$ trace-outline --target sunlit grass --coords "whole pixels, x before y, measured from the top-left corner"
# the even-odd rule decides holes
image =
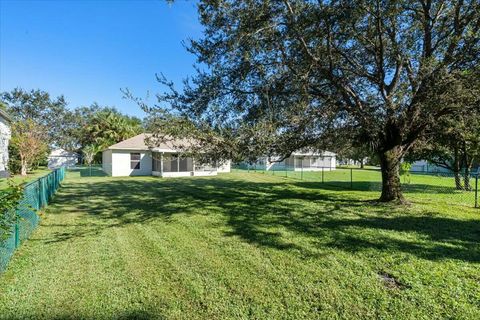
[[[377,190],[346,190],[312,181],[293,179],[256,173],[235,173],[203,178],[162,179],[151,177],[110,178],[106,177],[82,177],[78,173],[71,173],[48,209],[40,227],[16,254],[5,274],[0,277],[0,318],[17,319],[94,319],[150,319],[154,318],[199,319],[254,318],[258,319],[301,318],[376,318],[393,319],[478,318],[480,290],[480,211],[467,206],[427,200],[432,194],[416,192],[410,194],[412,205],[399,207],[370,202],[380,194]]]
[[[0,178],[0,189],[6,188],[8,185],[8,181],[10,180],[15,183],[17,184],[22,183],[27,183],[34,180],[46,175],[51,172],[51,170],[45,167],[41,167],[37,169],[30,172],[29,171],[27,176],[15,175],[9,178]]]
[[[455,186],[455,180],[452,174],[442,173],[434,174],[411,173],[408,175],[402,175],[401,178],[402,187],[405,195],[409,200],[420,202],[451,204],[470,207],[475,205],[475,179],[472,175],[470,182],[472,189],[468,191],[457,190]],[[272,170],[268,171],[260,170],[234,170],[237,172],[271,175],[277,177],[298,180],[306,182],[317,182],[321,187],[328,188],[336,187],[336,189],[366,191],[381,191],[381,174],[378,168],[367,168],[363,170],[356,168],[337,168],[336,170],[312,171],[286,171]]]

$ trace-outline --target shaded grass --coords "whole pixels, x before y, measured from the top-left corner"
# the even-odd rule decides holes
[[[147,177],[109,178],[100,177],[82,178],[78,172],[71,173],[48,209],[41,226],[18,252],[0,281],[0,318],[18,319],[31,318],[61,319],[68,318],[136,319],[171,318],[183,319],[268,318],[381,318],[400,319],[423,318],[478,318],[480,310],[480,244],[480,222],[478,210],[413,199],[413,206],[373,205],[369,200],[379,197],[377,191],[337,190],[315,182],[291,180],[269,175],[237,173],[205,178],[163,179]]]
[[[319,188],[332,189],[334,188],[339,189],[365,191],[380,191],[382,186],[381,180],[381,174],[379,170],[375,168],[356,169],[344,168],[342,167],[332,171],[304,171],[303,173],[299,171],[279,171],[249,170],[235,169],[237,173],[262,174],[302,181],[306,182],[317,183]],[[435,174],[412,173],[408,176],[401,176],[402,189],[406,197],[418,201],[427,202],[431,203],[440,202],[444,204],[452,204],[470,207],[475,206],[475,194],[474,190],[467,191],[457,190],[455,186],[455,180],[452,174],[443,173]],[[475,178],[472,176],[470,181],[473,189],[475,185]]]

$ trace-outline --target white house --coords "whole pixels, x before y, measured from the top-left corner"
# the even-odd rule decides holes
[[[78,164],[79,155],[77,153],[64,150],[64,149],[59,148],[54,150],[49,154],[48,159],[48,168],[53,169],[55,169],[64,166],[68,167],[72,167]]]
[[[452,171],[451,170],[436,165],[431,163],[426,160],[419,160],[412,163],[411,172],[420,173],[449,173]]]
[[[280,161],[281,157],[263,157],[249,167],[254,167],[261,170],[276,170],[309,171],[336,170],[336,154],[328,151],[319,152],[307,151],[296,151],[291,154],[290,157]]]
[[[7,177],[8,175],[7,167],[9,158],[8,151],[8,147],[11,136],[11,128],[10,130],[11,119],[6,112],[0,109],[0,177]]]
[[[187,157],[182,157],[180,152],[175,147],[189,142],[178,140],[174,142],[166,142],[154,147],[149,147],[144,140],[151,134],[141,134],[113,145],[104,150],[102,154],[102,167],[104,172],[111,176],[151,176],[170,177],[199,176],[216,175],[220,172],[230,172],[230,161],[224,164],[218,166],[201,164],[193,158]]]

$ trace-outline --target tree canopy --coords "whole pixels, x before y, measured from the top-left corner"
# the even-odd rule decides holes
[[[46,141],[47,131],[44,127],[40,125],[31,119],[26,119],[28,120],[14,122],[12,126],[12,134],[11,145],[12,149],[15,149],[18,154],[19,170],[22,176],[26,176],[29,169],[31,169],[34,164],[47,156],[48,152],[48,145]],[[11,160],[16,160],[15,158]]]
[[[100,110],[88,118],[88,122],[84,128],[83,140],[81,141],[82,145],[95,145],[99,147],[99,149],[103,149],[109,146],[134,136],[142,132],[143,130],[141,122],[138,118],[126,116],[121,114],[115,110]]]
[[[202,0],[198,7],[201,22],[204,27],[203,38],[189,42],[188,50],[197,56],[197,73],[184,82],[184,88],[179,91],[163,76],[158,79],[169,88],[159,98],[157,106],[143,108],[158,120],[154,137],[162,140],[167,135],[191,136],[197,140],[204,156],[253,159],[262,155],[287,155],[298,148],[323,149],[331,147],[339,136],[346,135],[368,147],[378,155],[382,170],[382,201],[404,200],[400,189],[399,168],[401,160],[424,133],[440,119],[464,108],[457,101],[459,97],[471,96],[472,92],[464,80],[480,61],[480,2],[472,0],[320,1],[289,0],[273,1]]]
[[[89,146],[97,153],[110,145],[131,137],[143,131],[142,121],[138,118],[122,114],[115,107],[101,106],[94,102],[91,106],[82,106],[75,108],[67,108],[68,104],[63,96],[52,99],[49,93],[38,89],[28,91],[20,88],[16,88],[10,92],[5,92],[0,95],[0,106],[4,106],[7,111],[12,115],[14,121],[13,128],[23,128],[22,124],[27,124],[33,128],[36,128],[35,132],[44,131],[42,138],[42,144],[35,143],[31,146],[36,146],[39,150],[35,154],[35,161],[31,161],[23,166],[19,146],[19,141],[24,141],[27,136],[19,136],[17,130],[13,130],[12,142],[9,149],[10,153],[9,169],[15,173],[21,171],[25,174],[27,169],[31,169],[36,163],[45,162],[48,152],[48,148],[62,148],[69,151],[81,151],[84,147]],[[27,139],[32,142],[32,136]]]
[[[63,96],[52,98],[49,93],[41,90],[33,90],[27,91],[20,88],[16,88],[9,92],[5,92],[1,94],[2,103],[6,105],[9,113],[16,122],[32,120],[46,130],[48,143],[53,146],[57,146],[62,145],[65,139],[65,129],[68,125],[68,121],[57,121],[61,119],[67,120],[69,113],[66,100]]]
[[[477,97],[480,95],[480,73],[478,71],[465,78],[465,80],[471,94],[463,97],[459,96],[455,103],[460,104],[462,107],[455,112],[445,116],[438,120],[423,133],[416,146],[406,157],[412,159],[418,158],[425,159],[434,164],[449,170],[455,174],[456,188],[460,190],[467,190],[471,189],[470,182],[470,172],[474,162],[480,160],[480,104]],[[463,183],[461,178],[463,174]]]

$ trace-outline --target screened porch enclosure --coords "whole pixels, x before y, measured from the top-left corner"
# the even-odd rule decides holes
[[[178,154],[158,152],[152,152],[152,169],[153,175],[165,177],[166,176],[197,176],[214,174],[218,171],[215,166],[205,165],[196,162],[194,158],[188,157],[183,157]]]

